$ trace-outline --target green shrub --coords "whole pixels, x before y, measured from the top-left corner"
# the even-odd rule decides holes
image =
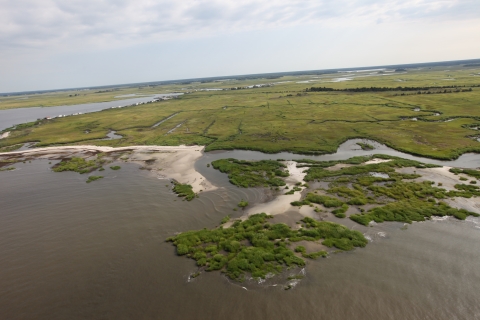
[[[238,207],[243,208],[247,207],[249,204],[248,202],[242,199],[237,205]]]
[[[88,173],[96,169],[97,165],[95,161],[93,160],[86,161],[85,159],[77,157],[74,157],[68,160],[63,160],[51,169],[55,172],[72,171],[77,172],[82,174],[87,173]]]
[[[479,216],[478,214],[461,209],[453,208],[442,202],[436,203],[426,201],[422,201],[418,199],[409,199],[390,203],[382,207],[378,207],[370,210],[366,213],[350,215],[350,219],[364,225],[368,225],[370,221],[374,221],[378,223],[386,221],[396,221],[410,223],[413,221],[423,221],[432,217],[433,216],[453,216],[459,219],[464,219],[468,216]]]
[[[122,168],[119,166],[111,166],[110,169],[115,170],[119,170]]]
[[[89,183],[103,178],[103,176],[89,176],[86,182]]]
[[[306,248],[303,246],[297,246],[294,250],[295,252],[304,253],[306,252]]]
[[[221,224],[224,224],[230,221],[230,216],[228,215],[221,220]]]
[[[271,160],[253,161],[248,161],[238,160],[230,158],[231,159],[222,159],[214,161],[212,163],[213,168],[228,174],[229,180],[233,185],[246,188],[251,187],[274,186],[272,187],[284,186],[285,182],[279,177],[286,177],[289,175],[287,171],[282,171],[286,166],[280,162]]]
[[[328,256],[328,253],[325,251],[317,251],[319,252],[307,253],[309,254],[305,253],[301,255],[305,258],[313,259],[316,259],[320,257],[322,257],[324,258]]]
[[[321,204],[328,208],[333,207],[339,207],[343,205],[343,202],[335,198],[319,195],[312,193],[308,193],[305,199],[306,200],[313,203]]]
[[[366,198],[354,198],[350,200],[347,203],[350,205],[364,205],[368,203],[366,202],[368,202]]]
[[[350,250],[356,247],[364,247],[368,242],[361,233],[331,222],[321,222],[308,218],[303,218],[304,228],[297,230],[293,230],[285,224],[270,224],[266,221],[272,217],[263,213],[250,216],[246,221],[235,221],[232,227],[208,230],[188,231],[167,239],[176,246],[178,255],[184,255],[197,261],[197,266],[204,266],[207,271],[223,270],[228,277],[237,281],[243,281],[247,272],[256,278],[264,278],[268,273],[277,274],[283,271],[285,267],[304,266],[306,262],[295,255],[293,251],[287,247],[288,240],[292,241],[314,241],[322,239],[324,243],[342,250]],[[297,246],[294,251],[299,252],[307,258],[314,259],[326,255],[325,250],[308,254],[303,246]]]
[[[193,200],[195,197],[196,196],[194,192],[193,193],[193,188],[191,185],[187,184],[185,184],[175,183],[173,190],[179,197],[185,197],[186,200],[189,201]]]
[[[363,149],[361,150],[369,151],[375,149],[374,146],[371,145],[367,143],[357,143],[357,145],[358,145]]]
[[[449,171],[455,174],[465,174],[478,179],[480,178],[480,171],[471,169],[467,169],[451,168]]]

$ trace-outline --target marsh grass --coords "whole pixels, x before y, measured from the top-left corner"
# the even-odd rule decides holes
[[[86,183],[90,183],[97,180],[104,178],[103,176],[89,176],[86,182]]]
[[[0,140],[0,147],[34,141],[40,146],[55,144],[69,144],[86,142],[98,145],[118,146],[139,145],[206,145],[206,150],[230,150],[234,149],[255,150],[271,153],[283,151],[318,154],[335,152],[340,144],[351,138],[371,139],[385,144],[399,151],[440,159],[453,159],[466,152],[480,152],[480,144],[469,137],[474,134],[473,125],[479,123],[480,111],[475,107],[480,101],[480,90],[476,87],[471,91],[445,95],[433,94],[398,96],[390,92],[304,92],[305,86],[297,83],[293,81],[266,88],[209,92],[193,91],[213,84],[191,84],[190,93],[176,99],[158,104],[150,104],[51,120],[16,127],[8,138]],[[139,88],[120,88],[118,92],[93,93],[89,92],[73,98],[64,92],[33,95],[27,100],[16,100],[16,96],[0,98],[0,108],[63,105],[112,100],[114,95],[138,92]],[[342,89],[370,87],[398,87],[394,78],[398,75],[393,74],[332,84],[332,89]],[[432,78],[441,83],[444,71],[439,69],[416,71],[410,70],[404,76],[411,87],[423,88],[431,85]],[[478,77],[471,77],[466,70],[452,70],[457,85],[478,85]],[[110,141],[98,141],[111,130],[116,130],[123,138]],[[182,90],[185,86],[170,84],[160,88],[168,90]],[[261,79],[236,80],[236,85],[243,83],[258,83]],[[177,115],[155,127],[151,126],[173,114]],[[164,135],[179,123],[184,124],[169,135]],[[156,88],[142,88],[143,92],[153,93]],[[289,91],[292,96],[287,98],[283,91]],[[414,117],[419,118],[417,122],[406,120]],[[227,84],[214,83],[226,89]],[[447,119],[456,119],[451,122],[443,122]],[[288,76],[283,79],[295,80]]]
[[[335,178],[327,192],[347,200],[345,205],[340,199],[309,193],[302,201],[292,202],[292,205],[305,205],[311,202],[322,204],[326,207],[336,207],[331,213],[340,218],[344,218],[349,205],[360,207],[368,203],[386,204],[366,211],[360,208],[361,213],[350,215],[350,219],[360,224],[367,225],[371,222],[396,221],[408,223],[429,219],[433,216],[451,216],[463,220],[470,216],[478,216],[478,214],[462,209],[453,208],[438,200],[455,197],[470,198],[474,196],[480,196],[480,188],[473,184],[455,184],[455,190],[448,191],[430,181],[414,182],[410,181],[421,176],[417,174],[403,174],[395,172],[395,168],[409,167],[422,168],[435,166],[421,163],[417,161],[409,160],[383,155],[374,155],[368,158],[354,158],[343,161],[329,161],[324,163],[316,161],[297,161],[301,165],[309,167],[305,180],[313,180],[328,181]],[[453,168],[449,171],[458,174],[465,174],[475,177],[480,176],[480,172],[475,170]],[[357,163],[356,165],[333,171],[325,169],[338,163]],[[387,162],[366,165],[362,163],[371,158],[391,159]],[[371,176],[371,172],[388,174],[390,178],[380,178]],[[346,183],[352,186],[342,185]],[[388,204],[384,203],[387,198]]]
[[[242,199],[237,205],[238,207],[243,208],[247,207],[249,204],[248,202]]]
[[[193,188],[191,185],[187,184],[175,183],[173,189],[173,190],[179,197],[183,197],[188,201],[189,201],[193,200],[196,196],[197,195],[193,192]]]
[[[222,159],[214,161],[212,163],[213,168],[218,170],[223,173],[227,173],[229,178],[229,182],[237,186],[246,188],[251,187],[274,186],[272,187],[284,186],[285,182],[280,178],[289,176],[288,171],[283,170],[286,166],[280,162],[272,160],[252,161],[248,161],[238,160],[230,158],[231,159]]]
[[[363,150],[368,151],[376,149],[371,144],[365,143],[359,143],[361,142],[357,143],[357,145],[359,145],[362,149]]]
[[[78,157],[74,157],[70,159],[63,160],[52,168],[53,172],[73,171],[78,173],[83,174],[91,172],[97,168],[97,162],[93,160],[88,161],[82,158]]]
[[[357,231],[353,231],[341,225],[329,222],[319,222],[307,217],[302,220],[303,228],[299,230],[293,230],[285,224],[269,224],[268,220],[271,216],[262,213],[253,215],[244,221],[237,221],[229,228],[219,228],[210,230],[188,231],[167,239],[176,246],[178,255],[184,255],[195,260],[198,266],[203,267],[207,271],[221,270],[230,278],[237,281],[244,281],[247,273],[256,278],[264,278],[268,274],[278,274],[290,266],[305,266],[305,261],[295,255],[294,251],[288,248],[287,242],[310,241],[315,241],[323,239],[322,243],[328,247],[334,247],[341,250],[351,250],[357,247],[363,247],[368,243],[363,234]],[[314,253],[306,254],[308,258],[314,259],[327,254],[323,251]]]

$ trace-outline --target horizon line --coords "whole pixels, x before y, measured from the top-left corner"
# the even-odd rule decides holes
[[[262,76],[270,76],[274,75],[278,76],[295,75],[303,75],[323,73],[332,73],[342,71],[350,71],[367,70],[373,68],[409,68],[442,66],[457,65],[468,63],[480,63],[480,58],[474,59],[454,60],[430,62],[385,65],[381,65],[357,67],[337,68],[323,69],[296,71],[284,71],[263,73],[231,75],[225,76],[217,76],[190,78],[167,80],[150,81],[130,83],[103,85],[82,87],[36,90],[9,92],[0,92],[0,96],[20,95],[29,94],[39,94],[53,92],[76,90],[118,88],[140,85],[150,85],[154,84],[159,85],[174,84],[178,82],[189,82],[210,80],[209,81],[221,80],[233,78],[246,78],[241,80],[246,80],[249,78],[262,78]]]

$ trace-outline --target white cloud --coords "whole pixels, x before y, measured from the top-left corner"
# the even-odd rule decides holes
[[[282,0],[261,1],[257,0],[184,0],[180,1],[164,0],[18,0],[0,0],[0,20],[2,24],[0,31],[0,50],[13,49],[20,47],[35,48],[52,46],[53,47],[75,48],[83,46],[108,47],[125,44],[166,40],[172,38],[222,34],[233,32],[271,28],[286,27],[302,24],[346,25],[373,24],[380,22],[438,19],[455,19],[477,18],[480,7],[480,0],[386,0],[382,1],[366,0],[339,0],[335,1],[321,0],[292,1]]]

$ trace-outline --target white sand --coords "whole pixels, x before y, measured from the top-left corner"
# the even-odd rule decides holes
[[[0,153],[0,155],[19,155],[44,157],[64,155],[68,155],[75,152],[101,152],[108,153],[113,152],[132,151],[132,154],[128,155],[127,162],[131,162],[145,164],[144,160],[156,160],[148,167],[159,178],[163,178],[174,179],[181,183],[191,184],[194,192],[207,191],[216,189],[205,177],[195,170],[194,165],[197,160],[203,155],[204,146],[136,146],[113,148],[114,147],[91,146],[84,146],[64,146],[39,148],[28,150],[5,153]]]
[[[461,181],[459,177],[464,177],[470,180],[476,180],[468,176],[460,174],[456,175],[448,171],[453,167],[443,166],[445,167],[433,168],[424,168],[426,169],[409,167],[407,168],[397,168],[396,171],[400,173],[417,174],[421,175],[422,177],[412,180],[418,182],[427,181],[431,181],[436,182],[434,186],[446,189],[448,191],[455,190],[455,184],[464,184],[469,182],[467,181]],[[438,182],[442,184],[442,186],[438,186]]]
[[[477,197],[467,198],[455,197],[451,199],[444,199],[442,200],[452,207],[459,209],[463,209],[480,214],[480,199]]]
[[[2,139],[7,138],[10,134],[9,130],[8,132],[6,132],[0,135],[0,139]]]
[[[382,159],[376,158],[371,160],[370,160],[364,163],[365,165],[372,164],[376,164],[381,163],[393,161],[390,159]]]
[[[291,206],[290,202],[297,201],[301,200],[301,192],[298,191],[293,194],[289,195],[280,195],[271,201],[253,206],[246,211],[246,215],[243,216],[242,219],[246,219],[250,215],[263,212],[272,215],[276,215],[284,213],[288,211],[295,210],[299,210],[296,208]],[[306,174],[302,172],[307,168],[296,168],[296,162],[292,161],[286,161],[282,163],[287,164],[287,169],[291,175],[286,179],[287,186],[290,188],[283,191],[288,192],[294,187],[297,182],[302,182]]]

